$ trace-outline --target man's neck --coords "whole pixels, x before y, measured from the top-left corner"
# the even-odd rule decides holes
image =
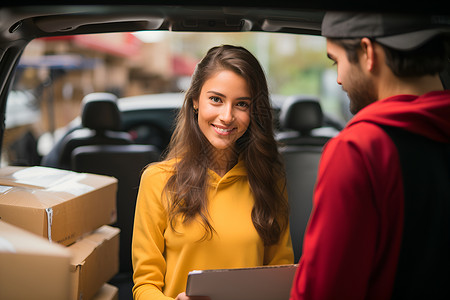
[[[415,95],[419,96],[432,91],[436,91],[443,90],[443,86],[440,79],[438,75],[426,75],[428,76],[401,78],[394,76],[385,77],[386,80],[383,80],[379,86],[379,99],[382,99],[397,95],[404,94]]]

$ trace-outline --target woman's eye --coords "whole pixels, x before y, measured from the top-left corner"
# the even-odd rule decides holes
[[[249,107],[249,103],[242,101],[243,102],[239,102],[238,101],[237,106],[244,108],[248,108]]]
[[[220,98],[215,96],[213,96],[209,97],[210,100],[216,103],[220,102],[222,100]]]

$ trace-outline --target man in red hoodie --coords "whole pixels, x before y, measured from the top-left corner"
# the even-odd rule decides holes
[[[337,81],[349,95],[351,112],[355,115],[342,132],[325,146],[320,164],[313,202],[313,209],[305,235],[302,254],[291,292],[291,300],[304,299],[450,299],[450,91],[444,89],[439,76],[448,60],[447,35],[450,31],[449,18],[435,17],[408,17],[376,14],[334,13],[325,14],[321,32],[327,39],[327,54],[337,65]]]

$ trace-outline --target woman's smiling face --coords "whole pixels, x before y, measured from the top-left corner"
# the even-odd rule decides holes
[[[218,150],[226,150],[233,151],[235,143],[246,131],[250,123],[250,112],[251,96],[249,87],[245,79],[241,76],[232,71],[226,70],[220,70],[203,83],[199,98],[193,101],[194,107],[198,107],[198,120],[199,128],[210,143],[214,147]]]

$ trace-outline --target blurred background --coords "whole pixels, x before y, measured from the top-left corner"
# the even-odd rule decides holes
[[[58,130],[73,121],[80,113],[80,103],[85,95],[92,92],[111,92],[120,97],[185,91],[189,87],[190,79],[196,65],[209,48],[217,45],[228,44],[244,46],[258,58],[266,73],[271,93],[285,96],[302,94],[319,96],[323,110],[340,121],[347,122],[351,116],[348,111],[348,99],[336,82],[336,71],[326,54],[326,45],[325,38],[319,36],[261,33],[200,33],[150,32],[97,34],[36,39],[28,45],[19,62],[11,92],[7,104],[5,137],[3,142],[2,161],[3,165],[37,165],[42,156],[48,153],[57,138]]]

